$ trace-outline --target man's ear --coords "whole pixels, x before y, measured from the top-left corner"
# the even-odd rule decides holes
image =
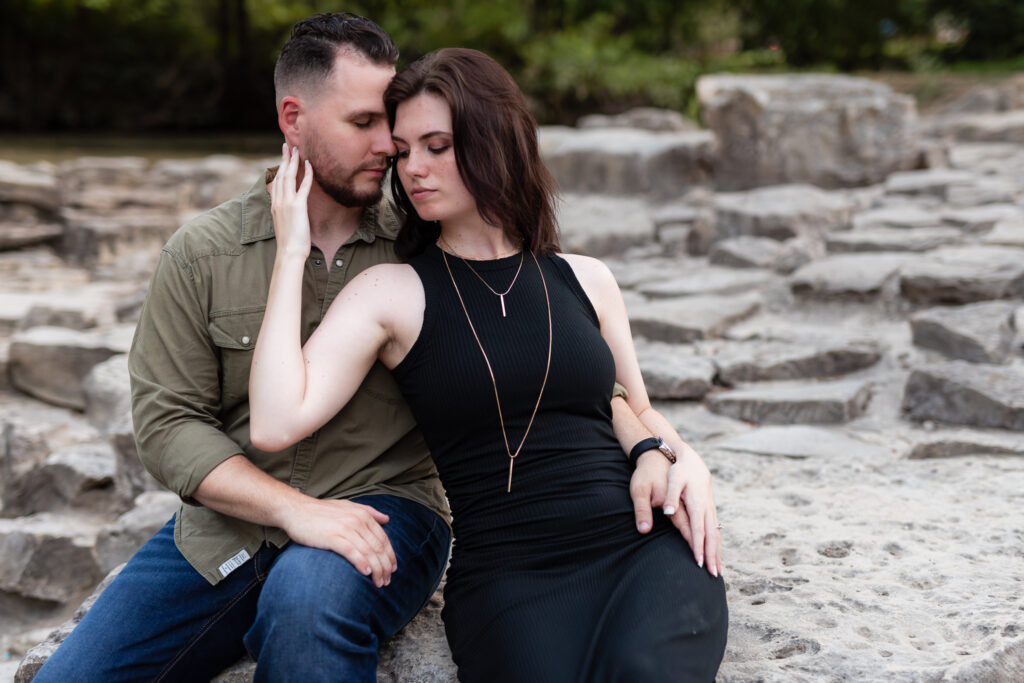
[[[305,109],[302,100],[293,94],[283,98],[278,108],[278,121],[280,129],[290,145],[299,146],[302,138],[302,120]]]

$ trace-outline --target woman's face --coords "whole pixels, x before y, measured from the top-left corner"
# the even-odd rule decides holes
[[[454,152],[451,113],[446,100],[432,93],[421,93],[397,106],[392,137],[397,149],[396,170],[405,191],[421,218],[428,221],[455,222],[479,218],[475,199],[465,186],[459,173]]]

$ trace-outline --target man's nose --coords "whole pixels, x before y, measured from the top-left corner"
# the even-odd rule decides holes
[[[390,129],[386,121],[381,121],[381,124],[376,127],[371,151],[376,155],[385,156],[394,156],[397,151],[394,142],[392,141]]]

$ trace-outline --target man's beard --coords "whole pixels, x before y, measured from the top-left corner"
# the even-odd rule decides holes
[[[357,191],[355,187],[354,178],[361,171],[368,168],[378,168],[386,165],[386,161],[373,161],[365,163],[355,168],[351,173],[335,161],[321,162],[317,144],[314,140],[307,155],[314,172],[314,179],[325,193],[340,205],[351,208],[371,206],[379,202],[383,194],[380,182],[370,190]]]

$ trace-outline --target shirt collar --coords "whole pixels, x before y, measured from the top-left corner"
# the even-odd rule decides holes
[[[272,181],[277,171],[277,166],[266,170],[265,174],[241,196],[241,244],[250,244],[255,242],[275,238],[267,184]],[[385,192],[380,202],[364,209],[359,225],[347,244],[359,240],[372,244],[378,237],[394,241],[401,226],[402,218],[389,193]],[[389,179],[385,177],[384,187],[390,187]]]

